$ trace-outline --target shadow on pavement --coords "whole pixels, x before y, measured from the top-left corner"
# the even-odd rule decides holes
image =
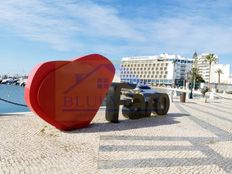
[[[86,133],[103,132],[120,131],[134,129],[146,128],[151,127],[163,125],[177,124],[181,122],[174,120],[179,117],[188,116],[188,114],[178,113],[170,113],[165,116],[152,116],[147,118],[143,118],[135,120],[120,120],[119,123],[108,123],[110,122],[94,123],[89,126],[89,127],[77,130],[72,131],[66,133]]]

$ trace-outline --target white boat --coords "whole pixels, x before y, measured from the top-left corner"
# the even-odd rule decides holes
[[[4,84],[8,84],[13,82],[13,79],[11,78],[6,78],[8,79],[3,79],[1,83]]]
[[[19,85],[24,87],[26,85],[27,79],[22,79],[21,81],[20,79]]]

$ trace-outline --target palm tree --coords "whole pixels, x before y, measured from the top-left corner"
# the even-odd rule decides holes
[[[213,54],[207,54],[209,55],[205,56],[205,60],[209,65],[209,76],[208,87],[210,91],[210,83],[211,71],[211,67],[212,63],[217,61],[217,59],[215,55]]]
[[[218,84],[220,84],[220,78],[222,73],[223,75],[223,73],[222,69],[218,69],[214,72],[218,74]]]
[[[199,73],[199,70],[196,68],[192,68],[192,76],[194,84],[193,82],[193,87],[195,90],[195,87],[196,79]]]
[[[192,99],[193,97],[193,87],[195,90],[195,84],[196,76],[198,73],[198,69],[193,67],[192,68],[190,72],[191,77],[190,75],[191,86],[191,90],[189,98]]]

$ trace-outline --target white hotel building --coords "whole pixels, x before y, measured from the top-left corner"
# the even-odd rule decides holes
[[[193,61],[194,61],[194,67],[198,68],[199,72],[199,73],[206,82],[210,81],[209,80],[209,64],[205,59],[206,56],[210,54],[208,53],[202,53],[202,54],[197,56]],[[216,64],[218,64],[218,56],[215,57],[217,58],[216,62],[212,62],[211,68],[212,67]],[[212,69],[211,71],[213,72]],[[212,76],[211,77],[212,79]]]
[[[215,55],[217,60],[215,61],[217,62],[212,62],[211,69],[210,82],[213,83],[218,83],[218,74],[216,71],[219,69],[221,69],[223,73],[220,76],[220,82],[224,84],[229,84],[230,82],[229,78],[230,76],[230,65],[228,64],[218,64],[219,60],[218,56],[216,55]],[[202,54],[197,56],[194,60],[194,66],[198,68],[199,70],[199,74],[202,75],[203,79],[207,82],[209,81],[209,64],[205,59],[206,56],[210,54],[208,53],[202,53]]]
[[[185,80],[187,80],[187,74],[191,69],[193,61],[192,59],[189,59],[182,57],[179,55],[159,54],[161,55],[153,56],[146,56],[130,57],[126,57],[122,58],[122,61],[120,69],[120,78],[122,82],[137,83],[146,83],[161,84],[170,85],[175,84],[173,83],[178,84],[182,86],[184,85]]]

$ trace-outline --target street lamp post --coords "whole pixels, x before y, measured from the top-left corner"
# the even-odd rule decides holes
[[[191,90],[190,94],[189,99],[193,99],[193,77],[191,80]]]
[[[187,79],[190,79],[191,78],[191,87],[190,90],[192,91],[190,92],[189,99],[192,99],[193,98],[193,79],[192,76],[193,75],[192,72],[189,71],[187,72]],[[189,83],[188,86],[190,85]],[[188,82],[190,82],[190,80]],[[192,74],[192,75],[191,75]]]

